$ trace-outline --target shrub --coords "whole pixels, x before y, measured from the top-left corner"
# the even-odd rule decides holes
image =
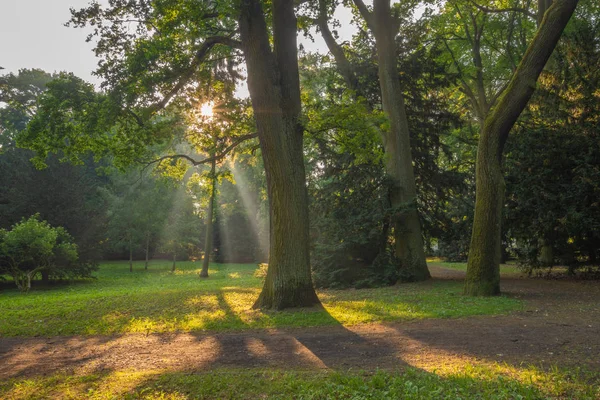
[[[19,289],[26,292],[31,288],[31,281],[38,273],[45,272],[55,277],[82,277],[89,276],[95,265],[88,263],[80,263],[76,244],[73,243],[73,239],[63,227],[51,227],[46,221],[40,221],[37,214],[12,226],[11,230],[0,229],[0,274],[10,275]]]

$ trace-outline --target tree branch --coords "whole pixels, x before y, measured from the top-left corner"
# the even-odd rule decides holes
[[[357,8],[371,30],[375,29],[372,14],[368,9],[363,0],[353,0],[354,3]]]
[[[227,147],[220,153],[210,157],[201,160],[197,160],[192,157],[188,155],[182,154],[178,154],[166,155],[154,160],[145,163],[144,169],[145,169],[154,164],[159,164],[166,160],[183,159],[187,161],[194,166],[210,163],[214,161],[219,161],[226,157],[229,153],[242,143],[246,141],[258,137],[257,133],[250,134],[239,136],[234,138],[231,144]]]
[[[241,42],[226,36],[214,36],[206,39],[202,44],[196,53],[192,62],[186,71],[181,76],[179,80],[167,95],[159,102],[149,107],[150,114],[157,112],[166,106],[169,102],[191,79],[199,66],[205,59],[210,51],[215,45],[220,44],[241,50]]]

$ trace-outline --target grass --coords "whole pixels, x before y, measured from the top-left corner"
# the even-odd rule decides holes
[[[356,372],[352,371],[296,371],[221,369],[200,373],[145,371],[117,371],[88,375],[57,374],[49,377],[39,377],[28,379],[14,379],[0,383],[0,397],[13,400],[26,399],[154,399],[158,400],[209,399],[412,399],[545,399],[556,398],[590,400],[599,398],[598,375],[580,371],[545,371],[531,367],[518,369],[499,364],[488,366],[465,365],[459,370],[447,370],[430,372],[414,368],[408,368],[403,371]]]
[[[128,271],[128,264],[120,262],[104,263],[96,274],[97,279],[65,285],[36,288],[26,295],[7,288],[0,295],[0,336],[37,336],[172,332],[177,331],[230,331],[257,328],[321,326],[339,324],[348,325],[387,321],[401,321],[429,318],[451,318],[487,314],[502,314],[521,308],[519,300],[506,297],[478,298],[465,297],[460,294],[462,289],[460,282],[440,281],[406,284],[383,288],[355,290],[324,290],[318,292],[325,309],[307,309],[278,312],[250,310],[260,291],[261,279],[254,276],[256,264],[212,264],[210,271],[210,279],[198,279],[199,263],[187,262],[178,263],[178,271],[169,273],[170,265],[165,261],[153,261],[148,271],[144,271],[142,263],[135,263],[133,274]]]
[[[437,266],[448,269],[457,270],[466,272],[467,266],[467,262],[443,262],[438,259],[434,259],[434,261],[430,264]],[[501,274],[505,276],[510,275],[524,275],[523,271],[518,268],[518,266],[511,264],[500,264],[500,270]]]

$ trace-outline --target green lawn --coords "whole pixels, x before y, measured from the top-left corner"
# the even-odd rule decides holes
[[[90,375],[59,374],[49,377],[12,380],[0,382],[0,397],[17,400],[50,399],[154,399],[158,400],[209,399],[442,399],[560,399],[594,400],[600,397],[600,389],[589,382],[599,377],[578,371],[542,371],[535,368],[525,368],[511,372],[501,365],[491,366],[477,366],[467,365],[458,370],[433,373],[413,368],[409,368],[401,372],[382,371],[368,372],[298,371],[221,369],[200,373],[174,373],[121,371]]]
[[[429,264],[444,268],[462,271],[466,271],[467,267],[467,262],[444,262],[435,260],[437,261],[430,262]],[[511,264],[500,264],[500,271],[501,275],[506,276],[524,275],[523,271],[518,268],[517,265]]]
[[[251,310],[251,305],[260,292],[261,279],[254,276],[256,264],[212,264],[209,279],[204,280],[198,277],[200,263],[180,262],[176,273],[170,273],[170,264],[166,261],[152,261],[148,271],[144,271],[142,263],[135,263],[133,273],[129,272],[128,264],[121,262],[103,263],[96,275],[97,279],[45,288],[35,287],[28,295],[6,286],[0,294],[0,336],[31,336],[114,334],[133,332],[148,333],[182,331],[221,331],[276,327],[300,327],[342,324],[347,325],[373,322],[435,318],[451,318],[484,314],[502,314],[521,308],[521,302],[507,297],[477,298],[461,296],[461,282],[441,281],[407,284],[375,289],[349,290],[324,290],[318,292],[325,308],[275,312]]]

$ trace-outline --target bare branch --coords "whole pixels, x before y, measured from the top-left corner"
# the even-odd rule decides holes
[[[178,154],[166,155],[154,160],[145,163],[144,170],[150,166],[154,164],[159,164],[166,160],[184,159],[185,160],[194,166],[210,163],[214,161],[219,161],[226,157],[229,153],[242,143],[246,141],[258,137],[257,133],[248,134],[236,137],[233,139],[231,144],[220,153],[213,156],[205,158],[201,160],[197,160],[192,157],[188,155],[182,154]]]
[[[448,44],[446,39],[443,39],[445,46],[448,51],[455,66],[459,74],[459,78],[461,82],[461,91],[466,94],[472,103],[475,109],[478,110],[479,108],[479,104],[476,97],[471,88],[466,81],[464,77],[466,76],[463,71],[460,64],[456,58],[454,53]]]

